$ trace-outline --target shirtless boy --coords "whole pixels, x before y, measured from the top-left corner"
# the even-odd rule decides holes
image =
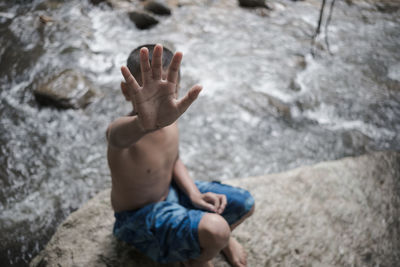
[[[178,133],[177,120],[196,99],[202,88],[198,85],[193,86],[184,97],[178,100],[179,71],[183,53],[178,52],[174,54],[160,45],[147,45],[133,50],[128,59],[128,67],[120,68],[126,82],[121,82],[121,89],[126,100],[132,103],[133,111],[130,115],[121,117],[112,122],[107,129],[108,149],[108,160],[112,178],[111,200],[115,215],[114,235],[119,239],[125,241],[152,259],[161,263],[180,262],[187,266],[213,266],[211,260],[221,251],[233,266],[246,266],[246,254],[243,248],[231,235],[231,231],[254,212],[254,200],[248,191],[215,182],[193,182],[178,153]]]

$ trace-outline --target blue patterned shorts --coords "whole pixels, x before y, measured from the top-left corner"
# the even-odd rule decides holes
[[[195,208],[187,196],[172,182],[167,199],[164,201],[147,205],[137,210],[119,212],[115,213],[115,221],[113,233],[118,239],[126,242],[132,245],[137,249],[155,261],[161,263],[184,261],[197,258],[201,252],[198,235],[198,226],[202,217],[207,211],[200,210]],[[254,200],[250,193],[246,190],[215,182],[196,181],[195,183],[201,193],[212,192],[226,195],[227,199],[227,205],[222,215],[230,225],[234,224],[250,211],[254,204]]]

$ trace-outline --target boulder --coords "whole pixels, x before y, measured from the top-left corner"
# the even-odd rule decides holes
[[[48,0],[43,0],[45,1],[40,1],[40,3],[36,5],[33,5],[35,9],[36,10],[40,10],[48,12],[52,10],[56,10],[56,9],[60,8],[60,7],[63,3],[62,1]]]
[[[133,5],[132,1],[128,0],[89,0],[92,5],[99,5],[103,4],[110,7],[119,9],[123,9],[124,7],[128,7],[128,8]]]
[[[41,15],[40,14],[39,19],[41,22],[41,23],[45,24],[49,23],[54,22],[54,19],[51,17],[45,15]]]
[[[47,106],[53,106],[59,108],[84,108],[91,102],[96,95],[92,82],[81,73],[75,70],[67,69],[55,75],[45,84],[41,84],[34,89],[34,94],[37,101],[41,104]]]
[[[90,3],[94,4],[92,5],[97,5],[101,3],[107,3],[107,4],[109,3],[105,0],[90,0]]]
[[[144,4],[144,9],[155,14],[160,15],[171,15],[171,11],[169,7],[158,1],[152,0],[148,1]]]
[[[156,25],[159,21],[152,16],[144,12],[138,11],[132,11],[128,13],[128,14],[131,21],[134,22],[137,27],[138,28],[142,30],[151,28],[152,27]]]
[[[265,2],[265,0],[239,0],[239,4],[241,7],[250,8],[255,8],[260,7],[270,9],[268,5]]]
[[[244,246],[248,253],[248,266],[396,266],[400,261],[400,152],[378,152],[354,158],[348,158],[299,168],[283,173],[266,175],[258,177],[229,180],[228,184],[248,189],[257,201],[255,214],[236,229],[233,234]],[[60,226],[43,251],[30,262],[30,267],[59,266],[179,266],[174,264],[166,265],[159,265],[151,261],[127,245],[116,240],[111,234],[114,220],[109,200],[110,190],[106,189],[93,198],[80,209],[70,215]],[[223,257],[219,256],[213,261],[216,267],[229,267]]]

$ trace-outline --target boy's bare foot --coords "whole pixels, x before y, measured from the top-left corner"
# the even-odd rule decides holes
[[[246,252],[242,246],[236,239],[231,236],[229,240],[228,244],[222,251],[222,252],[225,256],[230,264],[235,267],[246,267],[247,265],[247,254]]]

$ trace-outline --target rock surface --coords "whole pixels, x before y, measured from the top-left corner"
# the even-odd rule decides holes
[[[303,167],[283,173],[250,178],[231,180],[226,183],[247,188],[256,199],[256,211],[253,216],[236,229],[233,235],[244,245],[249,255],[247,266],[395,266],[400,260],[400,153],[392,152],[379,152],[355,158],[350,158]],[[115,240],[111,233],[114,219],[109,200],[110,190],[105,190],[97,195],[80,209],[69,216],[58,229],[44,250],[31,262],[30,266],[161,266],[152,262],[128,246]],[[215,266],[229,266],[220,255],[214,261]]]
[[[147,1],[144,5],[144,9],[158,15],[171,15],[171,9],[167,6],[160,2],[153,0],[149,0],[151,1]]]
[[[265,2],[265,0],[239,0],[239,5],[242,7],[250,8],[254,8],[261,7],[269,9],[269,8]]]
[[[105,0],[90,0],[90,1],[93,5],[97,5],[101,3],[105,3],[104,2],[108,4],[110,4]]]
[[[152,27],[159,23],[159,21],[150,15],[144,12],[138,11],[133,11],[128,13],[130,20],[135,23],[136,27],[142,30],[151,28]]]
[[[57,74],[46,83],[38,86],[34,91],[35,97],[40,104],[54,106],[58,108],[84,108],[92,101],[96,94],[92,84],[87,78],[77,71],[67,69],[58,74]]]

